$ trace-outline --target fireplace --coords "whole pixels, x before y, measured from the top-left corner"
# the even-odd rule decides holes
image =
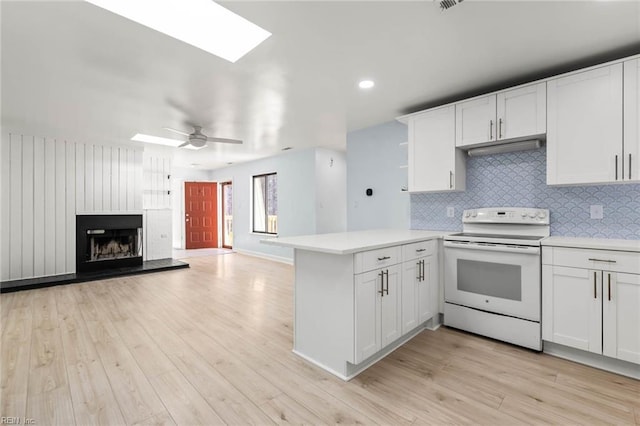
[[[76,268],[78,273],[95,271],[103,269],[137,266],[142,265],[142,215],[76,215]]]

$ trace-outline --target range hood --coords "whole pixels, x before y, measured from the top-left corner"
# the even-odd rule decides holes
[[[540,148],[543,144],[543,140],[539,139],[535,139],[531,140],[507,142],[497,143],[499,144],[486,145],[470,148],[467,151],[468,156],[472,157],[486,155],[520,151],[531,150]]]

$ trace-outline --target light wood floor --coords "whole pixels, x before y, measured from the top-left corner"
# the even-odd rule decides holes
[[[34,419],[37,425],[104,424],[283,424],[452,424],[640,424],[640,382],[444,327],[435,332],[426,331],[351,381],[345,383],[292,355],[292,291],[293,271],[290,266],[236,254],[189,259],[190,269],[5,294],[1,295],[1,415]]]

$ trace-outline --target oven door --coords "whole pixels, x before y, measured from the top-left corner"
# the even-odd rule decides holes
[[[451,303],[496,313],[534,321],[540,321],[541,313],[541,280],[540,247],[515,246],[449,241],[444,241],[444,261],[445,301]]]

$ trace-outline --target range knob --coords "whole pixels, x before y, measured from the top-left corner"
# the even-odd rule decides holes
[[[477,215],[477,211],[473,210],[471,214],[473,218],[474,216],[474,219]]]
[[[539,217],[537,218],[544,219],[546,216],[546,212],[542,211],[539,211],[537,216]]]
[[[536,212],[534,211],[532,211],[528,213],[528,216],[533,219],[534,218],[536,217]]]
[[[526,218],[527,216],[527,215],[526,211],[522,211],[521,216],[523,217],[521,218]]]

